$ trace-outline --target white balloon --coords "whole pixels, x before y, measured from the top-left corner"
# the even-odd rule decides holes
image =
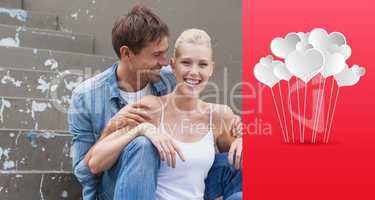
[[[351,47],[349,45],[345,45],[339,46],[335,44],[332,45],[328,48],[328,52],[332,54],[335,53],[337,53],[342,54],[346,61],[351,55],[352,51],[351,52]]]
[[[285,61],[286,66],[289,71],[294,75],[302,80],[306,83],[311,80],[314,76],[320,72],[324,63],[324,59],[323,54],[321,51],[314,49],[309,49],[305,51],[295,51],[289,54]]]
[[[351,68],[346,67],[343,71],[338,74],[334,75],[334,79],[335,79],[339,87],[348,86],[352,86],[358,83],[360,79],[360,77],[364,75],[365,73],[365,69],[361,67],[355,65]]]
[[[366,71],[367,70],[363,67],[358,66],[360,65],[353,65],[351,69],[359,76],[361,76],[365,75]]]
[[[310,33],[309,32],[303,33],[305,32],[298,32],[297,34],[299,37],[301,42],[306,42],[307,43],[308,42],[308,38]]]
[[[283,62],[279,61],[275,61],[272,63],[273,69],[273,71],[276,77],[281,80],[289,81],[291,79],[292,75],[288,70]]]
[[[337,53],[329,54],[331,53],[325,53],[324,56],[324,62],[321,74],[322,74],[323,77],[326,78],[333,75],[337,74],[344,70],[346,66],[345,59],[341,54]]]
[[[265,57],[262,57],[259,61],[261,64],[266,65],[271,65],[273,60],[273,57],[270,55],[269,55]]]
[[[329,34],[328,35],[327,31],[321,28],[317,28],[315,29],[314,29],[310,32],[308,40],[310,44],[312,44],[314,48],[318,49],[322,51],[328,51],[331,47],[332,45],[336,45],[339,47],[343,45],[346,45],[346,41],[345,36],[341,33],[337,32],[333,32]]]
[[[296,46],[296,50],[301,51],[307,51],[305,50],[309,49],[313,48],[313,46],[307,42],[303,41],[299,41],[301,42],[298,42]]]
[[[296,44],[301,40],[297,33],[290,33],[286,35],[285,38],[279,37],[276,38],[272,40],[270,47],[273,54],[278,57],[281,58],[286,58],[289,53],[293,52],[296,48]]]
[[[274,74],[273,71],[274,67],[271,64],[267,65],[262,64],[261,60],[260,62],[255,65],[254,70],[254,75],[257,80],[262,83],[270,87],[271,88],[280,81]]]

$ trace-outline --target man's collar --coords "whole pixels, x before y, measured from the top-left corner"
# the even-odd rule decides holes
[[[117,73],[118,63],[119,62],[117,62],[112,65],[109,76],[107,80],[110,90],[110,99],[117,98],[121,99],[120,90],[118,83]],[[160,80],[158,81],[154,82],[151,82],[151,86],[153,94],[156,95],[160,96],[161,95],[168,89],[164,82],[165,81]],[[164,78],[161,76],[160,76],[160,79]]]

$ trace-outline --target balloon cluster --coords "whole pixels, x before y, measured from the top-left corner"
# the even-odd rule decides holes
[[[309,141],[305,140],[306,114],[307,105],[312,104],[317,105],[311,109],[312,115],[312,126],[307,128],[311,128],[311,143],[316,143],[318,138],[318,134],[322,135],[321,142],[328,143],[329,141],[333,118],[339,93],[340,87],[355,85],[365,73],[365,69],[357,65],[349,67],[346,61],[351,55],[352,51],[343,34],[338,32],[327,33],[323,28],[318,28],[306,33],[302,32],[294,32],[287,34],[284,38],[278,37],[272,40],[270,47],[273,55],[284,60],[274,60],[273,56],[269,55],[260,59],[254,68],[254,74],[257,80],[270,88],[285,143],[304,143]],[[313,97],[317,100],[313,102],[305,102],[309,91],[308,84],[312,79],[319,79],[318,83],[319,87],[317,93]],[[297,94],[297,102],[292,104],[292,100],[291,89],[292,79],[295,79],[294,83]],[[295,136],[294,127],[294,118],[298,118],[297,120],[299,127],[299,139]],[[299,93],[301,88],[305,88],[303,106],[299,104],[301,98]],[[325,111],[322,107],[323,100],[329,97],[328,111]],[[279,91],[279,102],[277,102],[273,89],[277,83]],[[286,90],[282,90],[281,82],[287,82],[287,97],[282,97]],[[330,79],[332,83],[330,92],[325,89],[326,81]],[[293,110],[292,105],[297,104],[298,110],[297,117],[293,115]],[[323,114],[326,113],[326,123],[321,123]],[[332,95],[336,89],[336,93],[334,103],[332,105]],[[285,101],[289,112],[285,112]],[[289,114],[291,119],[285,117]]]

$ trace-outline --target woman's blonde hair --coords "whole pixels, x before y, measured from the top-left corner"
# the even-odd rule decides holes
[[[194,28],[190,29],[188,29],[181,33],[180,35],[177,39],[175,43],[174,50],[174,57],[178,56],[177,55],[177,50],[180,45],[184,43],[194,44],[199,45],[203,45],[209,48],[211,48],[211,39],[209,35],[203,30]]]

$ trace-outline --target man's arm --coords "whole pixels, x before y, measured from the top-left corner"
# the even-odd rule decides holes
[[[235,115],[229,107],[225,105],[220,105],[219,112],[220,117],[218,117],[220,125],[219,135],[217,136],[216,141],[218,148],[220,152],[228,152],[228,161],[235,166],[236,169],[239,169],[241,167],[242,153],[242,124],[239,116]]]
[[[71,103],[68,112],[68,120],[69,132],[73,135],[72,144],[72,148],[73,172],[77,179],[80,183],[82,187],[82,191],[84,199],[96,199],[96,188],[98,181],[96,176],[90,172],[89,168],[85,163],[83,159],[87,152],[93,145],[95,143],[95,139],[94,134],[92,128],[92,123],[89,116],[89,112],[86,106],[82,95],[73,92],[71,99]]]

